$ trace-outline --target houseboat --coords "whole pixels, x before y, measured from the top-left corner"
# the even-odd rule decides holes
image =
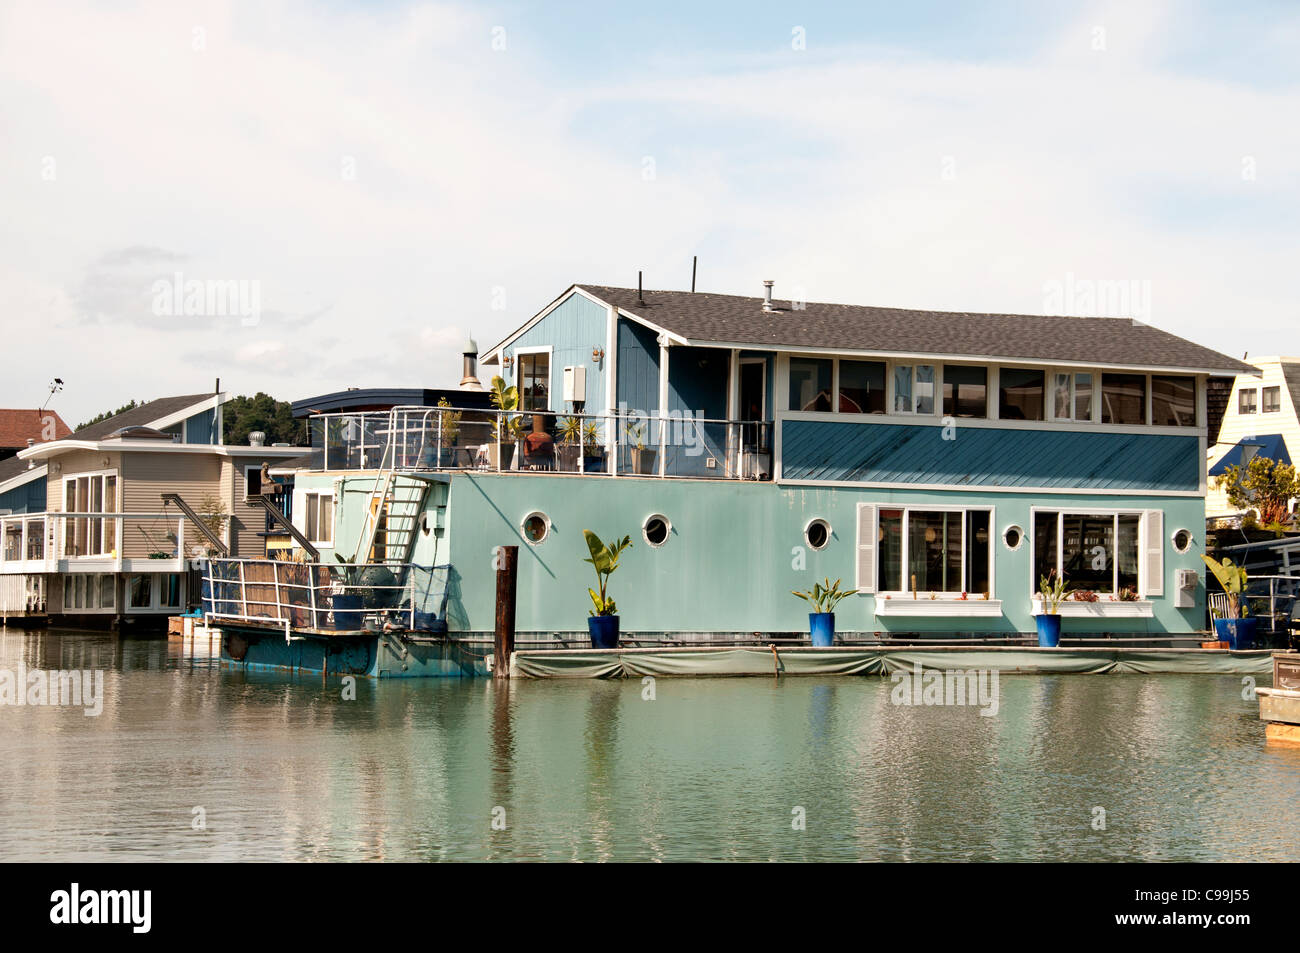
[[[221,407],[227,396],[219,392],[157,399],[54,440],[30,444],[0,464],[0,540],[0,599],[7,621],[37,620],[56,625],[165,627],[167,617],[199,602],[200,567],[208,556],[266,557],[267,516],[261,502],[263,466],[303,454],[303,448],[223,445]]]
[[[1056,571],[1085,596],[1062,604],[1065,634],[1192,640],[1205,626],[1204,546],[1207,434],[1218,431],[1206,394],[1253,367],[1154,327],[1131,319],[953,313],[778,300],[769,281],[761,297],[573,285],[483,355],[483,373],[511,387],[504,410],[455,403],[314,415],[310,465],[294,474],[293,521],[313,546],[317,576],[260,575],[249,598],[246,564],[213,561],[221,601],[209,607],[239,640],[234,662],[395,675],[481,672],[483,655],[466,648],[491,638],[499,546],[519,546],[516,625],[521,642],[583,644],[593,575],[582,531],[633,541],[611,583],[625,640],[704,641],[808,636],[807,605],[790,594],[829,577],[857,591],[836,609],[839,638],[1010,637],[1034,632],[1040,579]],[[349,593],[365,571],[385,590],[357,613]],[[470,344],[464,377],[479,385]],[[291,613],[283,593],[297,586],[299,606]]]

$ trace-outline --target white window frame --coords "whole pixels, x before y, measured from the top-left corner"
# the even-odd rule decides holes
[[[947,371],[949,367],[963,368],[970,367],[983,369],[985,373],[985,413],[978,417],[967,417],[955,416],[954,419],[960,421],[986,420],[993,419],[992,395],[991,382],[994,378],[993,371],[993,366],[989,365],[969,362],[963,363],[953,362],[939,365],[940,371],[936,384],[936,413],[940,416],[946,416],[943,409],[944,391],[947,381]]]
[[[1054,513],[1057,517],[1057,533],[1055,566],[1058,573],[1062,572],[1064,539],[1063,528],[1063,515],[1091,517],[1113,517],[1113,544],[1117,546],[1119,537],[1118,520],[1120,516],[1139,516],[1137,547],[1138,577],[1137,592],[1140,600],[1145,599],[1149,589],[1146,566],[1144,541],[1148,530],[1148,510],[1144,508],[1107,508],[1031,506],[1028,531],[1030,587],[1031,596],[1036,598],[1039,591],[1040,580],[1037,571],[1037,559],[1036,518],[1038,514]],[[1110,555],[1112,566],[1112,590],[1108,592],[1097,591],[1099,596],[1112,596],[1118,602],[1118,561],[1113,550]]]
[[[122,480],[118,469],[111,468],[66,474],[61,478],[59,506],[64,507],[63,513],[70,512],[66,509],[67,491],[67,484],[82,479],[89,481],[95,477],[114,477],[116,481],[116,510],[100,510],[104,513],[122,513]],[[67,555],[67,536],[70,520],[76,518],[64,516],[60,522],[62,527],[58,543],[58,559],[99,560],[111,558],[114,550],[120,550],[122,543],[122,518],[114,519],[115,529],[114,536],[116,544],[112,549],[73,556]],[[91,512],[79,506],[74,512]],[[103,543],[103,536],[101,532],[101,550]],[[101,486],[101,502],[103,497],[103,491]],[[101,519],[102,526],[107,519]]]
[[[887,510],[901,510],[903,514],[901,546],[900,553],[901,567],[900,582],[906,585],[909,581],[907,572],[909,552],[910,516],[911,512],[926,513],[962,513],[962,561],[960,575],[962,582],[966,581],[967,557],[966,535],[967,527],[967,513],[972,512],[987,512],[989,516],[989,600],[997,600],[995,579],[996,563],[995,540],[1001,539],[996,534],[996,508],[992,506],[970,505],[953,506],[938,504],[896,506],[886,503],[877,503],[876,525],[878,530],[883,521],[883,513]],[[912,598],[911,589],[892,590],[876,588],[877,597]],[[960,600],[961,590],[935,592],[936,600]],[[878,585],[881,562],[881,549],[877,539],[875,558]],[[917,599],[928,598],[931,590],[917,590]],[[972,595],[982,596],[982,592],[973,594],[968,591],[968,602]]]
[[[555,410],[552,405],[556,391],[554,385],[554,376],[555,364],[553,352],[553,345],[533,345],[531,346],[516,346],[512,351],[514,370],[514,381],[519,393],[520,413],[531,413],[537,411],[525,410],[523,406],[524,400],[521,357],[545,354],[548,359],[548,365],[546,378],[548,399],[548,409]]]
[[[1259,414],[1260,402],[1259,388],[1253,387],[1251,388],[1240,388],[1237,393],[1237,406],[1236,411],[1238,415],[1245,416],[1253,416]],[[1242,405],[1242,398],[1249,393],[1252,397],[1250,410],[1245,409]]]
[[[1045,417],[1047,421],[1067,423],[1096,424],[1100,419],[1100,376],[1098,372],[1066,368],[1049,368],[1048,373],[1050,380],[1045,409]],[[1089,402],[1089,417],[1085,419],[1075,416],[1078,377],[1086,375],[1091,378],[1091,394]],[[1070,380],[1068,401],[1070,410],[1067,415],[1057,415],[1055,411],[1056,379],[1058,375],[1068,375]]]
[[[337,507],[335,500],[335,492],[331,489],[305,489],[303,493],[302,531],[312,544],[333,548],[335,531],[334,518]],[[322,525],[319,509],[320,497],[328,497],[331,502],[331,518],[329,522],[330,539],[310,538],[314,535],[309,532],[310,522],[310,508],[316,507],[316,520],[318,532]]]
[[[936,361],[916,360],[918,361],[887,361],[887,408],[890,415],[929,418],[940,416],[942,408],[942,381],[943,363]],[[931,393],[932,409],[928,414],[917,409],[920,398],[916,371],[921,366],[932,368]],[[896,383],[898,370],[905,367],[910,369],[911,389],[911,410],[899,410],[896,404]]]
[[[245,503],[254,497],[249,492],[249,485],[248,478],[250,473],[256,471],[259,475],[259,487],[260,485],[260,476],[262,464],[247,464],[243,466],[243,477],[242,498]]]

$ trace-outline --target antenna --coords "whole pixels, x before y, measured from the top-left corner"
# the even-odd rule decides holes
[[[49,385],[49,392],[47,398],[40,408],[40,412],[44,411],[55,394],[63,390],[64,384],[63,379],[55,377]]]
[[[693,256],[691,284],[691,293],[695,293],[696,287],[696,275],[698,259],[697,255]]]

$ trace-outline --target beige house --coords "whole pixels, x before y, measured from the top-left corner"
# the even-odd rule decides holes
[[[260,493],[262,467],[302,453],[301,447],[227,446],[219,442],[221,393],[155,401],[61,439],[31,446],[17,454],[31,480],[45,484],[28,487],[30,496],[44,496],[44,508],[0,516],[0,608],[8,614],[47,615],[52,621],[105,622],[161,620],[197,599],[196,567],[218,547],[174,503],[164,502],[163,493],[175,494],[211,527],[230,554],[247,558],[266,555],[266,513],[248,501]]]
[[[1208,450],[1206,518],[1217,519],[1240,516],[1241,512],[1229,503],[1225,491],[1216,486],[1218,476],[1230,464],[1245,465],[1255,455],[1267,456],[1285,463],[1295,463],[1300,448],[1300,357],[1267,357],[1251,361],[1259,370],[1259,375],[1239,375],[1234,381],[1216,443]]]

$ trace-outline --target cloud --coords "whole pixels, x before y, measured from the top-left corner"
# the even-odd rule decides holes
[[[15,4],[4,12],[0,192],[10,226],[0,238],[0,299],[7,341],[32,356],[7,377],[10,403],[30,402],[56,372],[69,382],[60,399],[72,417],[89,416],[147,387],[155,394],[191,392],[194,375],[221,376],[226,388],[292,399],[349,386],[455,384],[465,336],[487,348],[576,281],[631,285],[643,269],[648,287],[687,287],[692,254],[700,255],[699,288],[758,295],[765,277],[819,300],[979,311],[1042,311],[1045,284],[1066,279],[1150,281],[1152,323],[1226,351],[1263,353],[1293,326],[1300,141],[1300,92],[1294,84],[1255,85],[1221,69],[1200,75],[1185,62],[1205,15],[1153,5],[1100,6],[1042,32],[1030,54],[972,57],[850,39],[833,46],[831,24],[809,20],[807,51],[789,50],[789,27],[759,53],[700,43],[683,50],[645,26],[629,44],[627,69],[608,68],[618,50],[581,70],[582,36],[544,29],[519,14],[467,5],[311,6],[295,3]],[[192,279],[258,281],[262,321],[160,319],[149,310],[149,282],[179,270]],[[1293,17],[1269,25],[1271,58],[1300,42]],[[502,22],[510,42],[494,51],[492,30]],[[1094,49],[1095,26],[1105,27],[1105,49]]]

